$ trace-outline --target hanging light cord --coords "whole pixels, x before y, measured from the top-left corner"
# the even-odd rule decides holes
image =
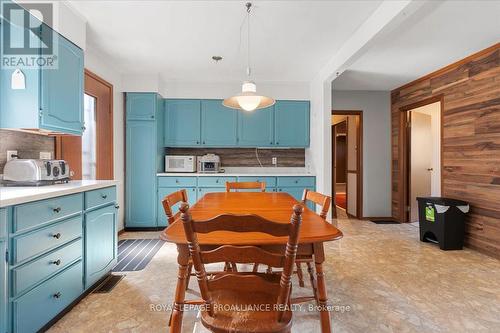
[[[262,166],[263,168],[263,166],[260,160],[258,152],[258,148],[255,148],[255,152],[256,158],[261,168]]]
[[[250,16],[252,4],[251,2],[247,2],[246,4],[247,12],[247,75],[249,78],[251,74],[250,63]]]

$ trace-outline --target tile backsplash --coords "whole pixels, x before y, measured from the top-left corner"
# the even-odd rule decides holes
[[[273,156],[277,158],[277,167],[305,167],[305,149],[258,149],[256,154],[256,148],[166,148],[166,154],[173,155],[190,155],[199,156],[210,153],[215,154],[220,156],[222,167],[260,167],[257,157],[257,153],[263,167],[273,167],[272,160]]]
[[[3,173],[4,166],[7,160],[7,150],[17,150],[20,158],[32,158],[39,159],[39,152],[50,152],[53,159],[55,152],[55,141],[54,137],[18,131],[0,129],[0,174]]]

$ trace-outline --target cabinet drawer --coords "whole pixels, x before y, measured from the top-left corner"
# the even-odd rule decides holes
[[[108,188],[103,188],[86,192],[85,193],[85,209],[88,209],[112,203],[116,201],[116,187],[106,187]]]
[[[78,297],[83,292],[82,273],[82,262],[80,261],[29,292],[16,300],[12,302],[13,320],[13,331],[18,333],[31,332],[36,332]]]
[[[277,182],[277,186],[280,187],[314,187],[315,185],[315,177],[278,177]]]
[[[18,263],[61,245],[82,236],[82,216],[80,215],[70,219],[60,222],[21,236],[13,237],[13,256],[14,264]]]
[[[83,205],[82,193],[72,195],[59,197],[25,204],[15,206],[13,212],[13,232],[15,233],[35,227],[53,220],[60,219],[82,211]]]
[[[12,288],[14,297],[28,289],[38,282],[57,272],[62,270],[69,265],[82,257],[83,249],[83,244],[82,239],[79,239],[38,259],[16,268],[12,269]]]
[[[198,187],[225,187],[226,182],[236,182],[236,177],[227,177],[207,176],[202,176],[204,177],[199,177],[198,182]]]
[[[196,187],[197,182],[196,177],[158,177],[158,187]]]
[[[238,181],[241,182],[265,182],[266,184],[266,188],[271,188],[276,187],[276,177],[255,176],[241,176],[243,177],[238,177]]]

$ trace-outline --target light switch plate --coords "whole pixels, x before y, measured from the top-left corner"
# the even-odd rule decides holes
[[[48,160],[52,158],[51,152],[40,152],[39,154],[39,158],[44,160]]]
[[[16,155],[18,154],[17,150],[7,150],[7,161],[9,161],[15,158],[17,157],[12,157],[12,155]]]

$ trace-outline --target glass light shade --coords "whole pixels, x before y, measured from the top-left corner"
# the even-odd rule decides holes
[[[271,98],[265,96],[261,96],[256,93],[256,86],[254,82],[249,81],[245,81],[242,85],[242,90],[241,94],[225,99],[222,104],[227,107],[247,111],[251,111],[271,106],[275,104],[275,100]]]

